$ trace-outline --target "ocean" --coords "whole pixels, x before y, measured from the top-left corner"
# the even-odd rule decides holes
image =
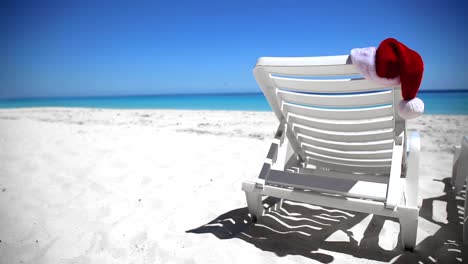
[[[252,111],[271,111],[271,108],[262,93],[246,93],[244,94],[201,94],[179,95],[136,96],[93,97],[61,98],[39,98],[17,99],[0,99],[0,108],[52,107],[84,107],[99,108],[122,109],[174,109],[197,110],[229,110]],[[468,115],[468,90],[460,91],[420,91],[418,95],[425,103],[425,114],[449,114]]]

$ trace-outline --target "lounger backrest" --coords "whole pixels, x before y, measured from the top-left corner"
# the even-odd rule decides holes
[[[293,58],[260,58],[254,70],[255,77],[269,103],[279,120],[287,124],[287,135],[297,153],[311,166],[328,170],[362,173],[378,173],[385,174],[390,171],[393,144],[395,136],[405,130],[405,121],[395,112],[395,102],[399,101],[401,97],[400,87],[389,87],[364,79],[350,62],[349,55],[340,56]]]

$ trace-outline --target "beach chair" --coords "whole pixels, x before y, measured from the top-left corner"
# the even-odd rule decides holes
[[[249,211],[256,221],[261,219],[264,209],[261,196],[266,196],[347,210],[398,218],[400,223],[400,235],[405,248],[411,250],[415,247],[419,212],[417,199],[418,195],[418,173],[420,140],[418,131],[407,132],[405,120],[398,115],[395,105],[401,98],[400,87],[386,87],[361,77],[348,56],[282,58],[266,57],[258,59],[254,72],[255,78],[279,121],[278,128],[258,178],[243,182],[242,189],[246,194]]]

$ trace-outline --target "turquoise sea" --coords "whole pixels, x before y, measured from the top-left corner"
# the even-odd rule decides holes
[[[140,96],[93,97],[61,98],[39,98],[17,99],[0,99],[0,108],[50,107],[83,107],[100,108],[123,109],[178,109],[201,110],[235,110],[258,111],[272,111],[262,93],[247,93],[245,94],[220,94],[174,95]],[[418,95],[425,103],[425,114],[457,114],[468,115],[468,90],[460,91],[420,91]]]

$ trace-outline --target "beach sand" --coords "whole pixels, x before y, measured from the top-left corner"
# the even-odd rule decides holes
[[[261,222],[253,224],[247,214],[245,197],[241,189],[242,181],[257,176],[278,123],[272,112],[137,110],[109,110],[72,108],[39,108],[35,109],[1,109],[0,115],[0,263],[203,263],[385,263],[391,261],[395,263],[461,263],[465,251],[461,243],[464,193],[457,197],[449,190],[454,145],[459,144],[462,135],[468,135],[468,116],[428,115],[409,121],[408,126],[419,130],[422,138],[419,193],[421,204],[416,252],[405,252],[398,241],[399,223],[394,219],[291,202],[287,202],[278,210],[268,209]],[[274,199],[268,198],[266,202],[273,205]]]

